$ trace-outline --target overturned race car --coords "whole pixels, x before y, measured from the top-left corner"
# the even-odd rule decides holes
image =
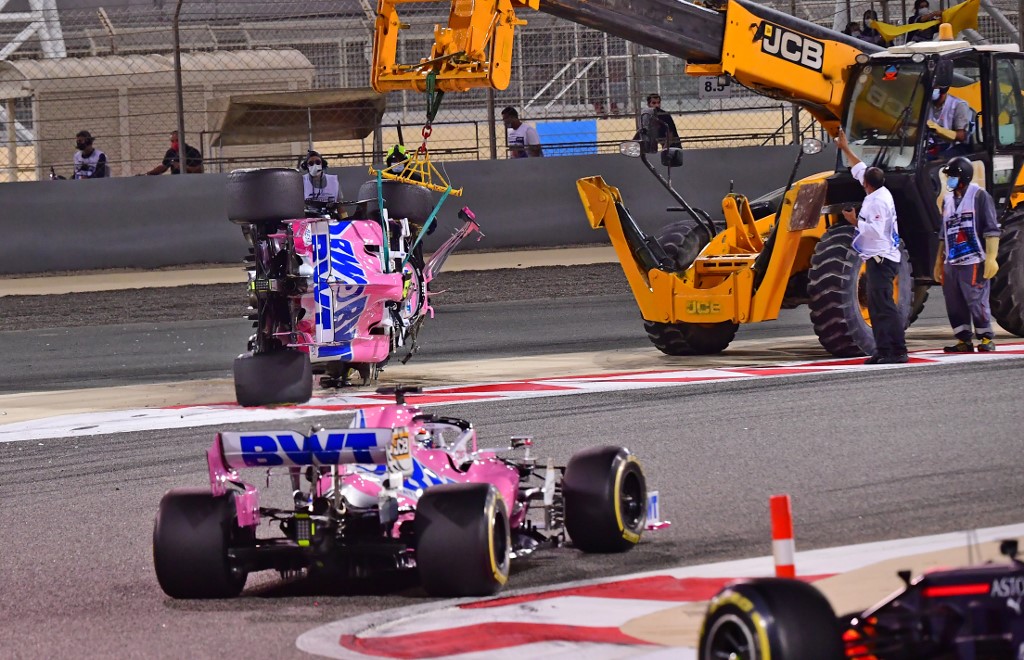
[[[249,573],[273,569],[285,576],[322,574],[350,578],[415,570],[427,594],[441,597],[488,596],[501,589],[509,577],[510,561],[544,547],[556,547],[570,540],[581,552],[612,553],[631,550],[647,529],[662,527],[656,493],[648,493],[642,466],[626,448],[598,446],[574,454],[564,468],[532,457],[532,439],[514,436],[507,450],[481,449],[470,422],[425,413],[405,399],[420,388],[398,386],[379,389],[377,393],[396,396],[396,403],[358,412],[347,429],[314,428],[308,436],[294,431],[222,432],[207,452],[211,488],[171,490],[161,499],[153,533],[153,557],[158,581],[165,593],[174,598],[226,598],[240,595]],[[289,507],[262,507],[260,490],[239,475],[250,468],[269,478],[275,470],[287,474],[293,492]],[[523,450],[515,459],[498,454]]]
[[[250,250],[247,257],[249,317],[255,327],[246,352],[234,360],[233,371],[237,402],[245,407],[304,402],[312,398],[313,374],[320,374],[321,387],[368,383],[401,350],[406,361],[415,351],[418,331],[426,318],[434,316],[427,285],[441,269],[448,256],[468,236],[481,230],[468,206],[457,213],[463,224],[425,262],[422,255],[424,236],[431,232],[447,193],[435,204],[429,189],[415,183],[384,178],[381,173],[360,188],[361,199],[340,204],[353,206],[351,217],[338,218],[311,212],[303,203],[302,176],[293,169],[236,170],[229,175],[226,192],[228,219],[241,226]]]

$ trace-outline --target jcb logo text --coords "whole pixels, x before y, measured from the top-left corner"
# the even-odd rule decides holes
[[[719,303],[712,303],[689,301],[687,305],[686,309],[689,314],[694,315],[702,315],[715,314],[719,313],[721,308]]]
[[[816,71],[822,71],[824,51],[824,43],[762,20],[754,36],[755,41],[760,40],[762,51],[768,54]]]

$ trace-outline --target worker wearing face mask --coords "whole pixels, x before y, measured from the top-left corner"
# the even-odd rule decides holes
[[[945,167],[947,193],[942,204],[942,226],[933,277],[942,284],[947,313],[957,343],[943,348],[946,353],[969,353],[975,350],[972,338],[979,339],[978,352],[990,352],[995,350],[994,338],[989,299],[991,280],[999,270],[997,259],[1001,231],[997,222],[994,201],[990,194],[972,181],[974,171],[972,162],[962,156],[951,160]]]
[[[400,144],[396,144],[387,152],[385,161],[386,171],[392,174],[399,175],[403,175],[403,178],[410,181],[422,181],[422,177],[418,171],[414,170],[406,172],[406,168],[410,163],[410,156],[406,148]]]
[[[107,177],[107,163],[105,154],[93,146],[94,139],[88,131],[82,130],[76,134],[76,152],[73,159],[74,163],[74,179],[92,179]]]
[[[942,11],[931,11],[928,0],[916,0],[914,4],[914,15],[909,18],[908,23],[923,23],[935,20],[941,19]],[[935,39],[939,27],[936,25],[925,29],[919,30],[909,33],[908,38],[909,42],[929,41]]]
[[[300,165],[300,169],[306,171],[303,178],[304,198],[307,202],[311,201],[323,203],[338,203],[340,196],[340,183],[337,175],[328,174],[324,171],[326,164],[320,153],[311,149]]]
[[[938,87],[932,90],[932,103],[930,104],[927,125],[930,130],[926,151],[929,159],[945,159],[966,154],[970,151],[969,141],[974,114],[967,102],[949,94],[949,87]]]

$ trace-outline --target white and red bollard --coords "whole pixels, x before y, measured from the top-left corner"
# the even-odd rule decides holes
[[[772,495],[770,499],[770,507],[772,531],[772,543],[776,577],[795,578],[795,546],[790,499],[789,495]]]

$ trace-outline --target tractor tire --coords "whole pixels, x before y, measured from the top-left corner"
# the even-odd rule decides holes
[[[682,322],[668,323],[645,321],[644,326],[650,340],[658,350],[667,355],[674,356],[707,355],[720,353],[726,349],[734,338],[738,329],[738,324],[729,321],[710,324],[699,324]]]
[[[565,528],[575,547],[587,553],[616,553],[630,550],[638,543],[646,525],[647,494],[645,477],[638,461],[627,449],[615,446],[600,446],[581,451],[572,456],[566,468],[562,482]]]
[[[852,245],[855,229],[852,225],[836,225],[829,229],[815,247],[811,260],[808,289],[811,321],[821,344],[828,352],[837,357],[852,357],[874,354],[876,349],[874,337],[867,318],[862,260]],[[898,308],[903,319],[909,319],[913,288],[909,258],[905,249],[901,248],[901,262],[895,285]]]
[[[418,502],[414,520],[417,568],[423,587],[429,595],[436,597],[479,597],[492,595],[503,587],[509,575],[511,540],[507,510],[498,490],[489,483],[457,483],[433,486],[425,490]]]
[[[656,234],[656,239],[673,263],[676,272],[685,271],[694,261],[711,239],[706,229],[691,218],[685,218],[662,227]]]
[[[249,352],[241,355],[235,359],[233,367],[234,384],[237,402],[244,407],[250,407],[291,403],[306,403],[312,396],[313,379],[312,366],[307,352],[286,349],[260,354]]]
[[[1010,218],[1011,224],[1004,224],[1004,228],[1000,241],[997,259],[999,269],[991,283],[990,300],[992,316],[1002,328],[1019,337],[1024,337],[1024,219]]]
[[[229,175],[226,187],[226,207],[229,220],[241,225],[270,223],[293,219],[300,219],[305,216],[303,184],[303,176],[295,170],[287,168],[267,168],[265,169],[244,169],[232,171]]]
[[[742,658],[746,660],[839,660],[846,657],[840,624],[828,600],[815,587],[801,581],[775,578],[759,578],[734,583],[722,590],[710,601],[699,639],[698,660],[711,660],[721,658]]]
[[[234,597],[242,593],[248,574],[242,567],[232,565],[227,553],[232,546],[251,545],[255,540],[255,530],[251,528],[238,528],[236,521],[236,507],[233,495],[214,497],[208,489],[178,489],[167,492],[161,500],[153,531],[153,559],[158,581],[164,592],[173,598],[205,599]]]
[[[711,324],[645,322],[644,326],[650,340],[661,352],[673,356],[713,354],[722,352],[734,338],[738,326],[730,322]],[[691,265],[711,239],[706,229],[698,224],[690,217],[664,226],[656,235],[657,240],[673,263],[676,272],[683,272]]]
[[[382,180],[382,188],[384,203],[390,219],[395,220],[406,218],[411,222],[422,225],[434,210],[433,196],[428,189],[415,185],[392,180]],[[365,206],[360,205],[359,214],[368,219],[379,219],[377,183],[375,179],[364,183],[359,189],[358,200],[367,200]]]

